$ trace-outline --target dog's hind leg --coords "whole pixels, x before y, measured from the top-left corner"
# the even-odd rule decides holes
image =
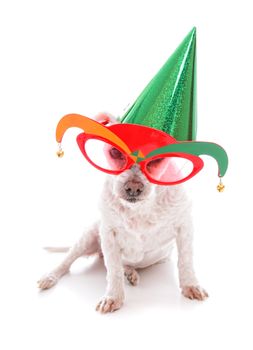
[[[101,250],[99,236],[99,224],[97,223],[83,233],[83,234],[79,241],[71,248],[62,262],[54,269],[49,273],[43,276],[38,282],[38,287],[41,289],[48,289],[55,285],[60,278],[69,271],[69,269],[73,262],[78,258],[82,256],[89,256],[97,253],[101,255]]]
[[[128,281],[131,285],[135,286],[139,284],[140,278],[138,273],[133,267],[129,266],[124,266],[124,273]]]

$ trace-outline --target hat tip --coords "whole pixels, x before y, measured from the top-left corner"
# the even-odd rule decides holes
[[[192,35],[196,35],[197,29],[195,25],[190,32]]]

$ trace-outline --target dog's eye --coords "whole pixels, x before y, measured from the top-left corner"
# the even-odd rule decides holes
[[[149,162],[147,166],[151,168],[154,167],[159,166],[157,165],[161,165],[159,164],[165,159],[163,158],[157,158],[159,159],[155,159]]]
[[[124,155],[117,149],[113,147],[114,148],[111,148],[109,152],[111,157],[114,159],[124,159]]]
[[[163,159],[162,158],[158,158],[158,159],[153,160],[148,163],[151,165],[159,164]]]

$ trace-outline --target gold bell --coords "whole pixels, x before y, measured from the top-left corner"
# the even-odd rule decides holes
[[[57,152],[56,153],[59,158],[62,158],[64,156],[64,152],[61,147],[61,144],[59,144],[59,148]]]
[[[225,186],[222,182],[221,178],[220,177],[220,181],[217,187],[218,192],[223,192],[225,188]]]

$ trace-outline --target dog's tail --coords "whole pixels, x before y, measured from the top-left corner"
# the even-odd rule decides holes
[[[44,247],[42,248],[48,252],[53,253],[64,253],[69,251],[70,247]]]

